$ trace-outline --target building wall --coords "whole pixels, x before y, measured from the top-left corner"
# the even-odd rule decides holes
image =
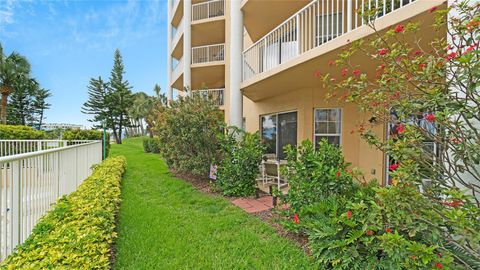
[[[352,167],[359,167],[364,174],[366,179],[377,179],[381,182],[385,173],[384,156],[382,152],[372,147],[362,139],[357,131],[360,123],[367,121],[371,118],[359,111],[358,107],[353,104],[343,104],[333,101],[326,101],[325,96],[326,90],[320,87],[314,88],[295,89],[285,94],[284,94],[254,102],[244,96],[244,116],[246,119],[246,131],[253,132],[260,130],[260,116],[267,114],[274,113],[292,111],[297,111],[297,144],[306,139],[313,141],[314,137],[314,108],[342,108],[342,131],[341,142],[342,150],[347,161],[352,163]],[[384,125],[377,125],[372,127],[376,134],[384,138],[386,133]],[[351,131],[355,131],[352,135]]]

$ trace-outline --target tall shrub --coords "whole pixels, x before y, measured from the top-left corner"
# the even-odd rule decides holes
[[[2,125],[0,125],[0,139],[16,140],[37,139],[44,139],[45,135],[46,134],[42,131],[36,130],[31,127],[27,126]]]
[[[223,133],[224,128],[223,115],[215,104],[200,97],[193,96],[182,98],[171,103],[170,107],[163,107],[158,109],[155,131],[158,136],[160,145],[160,153],[170,168],[182,173],[186,173],[198,176],[207,176],[210,168],[210,164],[214,163],[219,154],[220,146],[219,136]]]
[[[289,183],[290,188],[288,193],[287,200],[294,211],[299,211],[301,207],[315,203],[333,194],[342,194],[350,192],[354,189],[353,178],[347,170],[348,165],[345,161],[340,148],[330,144],[326,140],[322,140],[318,143],[317,150],[311,141],[305,139],[298,148],[298,150],[290,146],[286,146],[286,151],[288,164],[285,173]]]
[[[261,142],[259,132],[253,134],[245,132],[236,128],[230,128],[230,131],[225,136],[222,143],[222,158],[219,163],[217,171],[217,175],[216,184],[225,196],[247,196],[255,194],[256,188],[256,179],[259,172],[259,166],[263,155],[265,151],[265,147]]]

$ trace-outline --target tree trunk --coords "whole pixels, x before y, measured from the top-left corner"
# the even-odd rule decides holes
[[[120,115],[119,124],[119,133],[118,142],[116,143],[121,144],[122,144],[122,140],[123,124],[123,114]]]
[[[2,91],[1,106],[0,114],[1,116],[1,122],[2,124],[6,124],[7,122],[7,108],[8,98],[8,94]],[[3,89],[5,87],[4,85]]]

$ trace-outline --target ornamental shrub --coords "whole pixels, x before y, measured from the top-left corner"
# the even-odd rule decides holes
[[[263,155],[265,151],[265,147],[261,142],[259,132],[253,134],[243,131],[237,128],[231,127],[230,130],[222,141],[222,158],[218,166],[217,171],[216,186],[227,196],[247,196],[254,195],[256,190],[256,179],[259,172],[259,166]]]
[[[218,159],[220,151],[221,138],[224,128],[223,114],[213,102],[205,99],[196,95],[193,95],[171,102],[170,107],[163,107],[158,110],[155,123],[155,134],[157,134],[159,139],[160,153],[170,168],[179,172],[204,177],[208,176],[210,165]]]
[[[351,173],[347,172],[348,163],[346,163],[339,147],[329,144],[326,140],[322,140],[318,143],[317,150],[309,140],[304,140],[297,149],[290,146],[285,147],[288,164],[284,172],[288,180],[290,188],[286,200],[291,206],[292,210],[297,211],[304,206],[313,204],[333,194],[347,194],[353,192],[355,187]]]
[[[56,205],[39,221],[26,241],[15,249],[14,253],[0,263],[0,268],[5,269],[110,269],[111,245],[116,237],[115,226],[115,215],[119,208],[121,191],[120,186],[122,176],[125,170],[126,162],[125,157],[113,157],[106,160],[95,168],[93,174],[89,177],[72,193],[57,200]]]
[[[158,138],[144,138],[143,141],[143,146],[144,152],[149,153],[160,153],[159,144]]]
[[[42,131],[36,130],[31,127],[27,126],[23,126],[17,125],[19,126],[11,125],[0,125],[0,139],[16,140],[37,139],[44,139],[45,135],[46,134]]]
[[[68,129],[70,130],[65,130],[62,134],[62,140],[69,140],[67,141],[76,140],[102,140],[103,142],[103,131],[97,130],[92,130],[72,129]],[[110,155],[109,154],[110,148],[110,135],[107,131],[106,136],[107,141],[106,144],[106,152],[107,150],[106,156]]]

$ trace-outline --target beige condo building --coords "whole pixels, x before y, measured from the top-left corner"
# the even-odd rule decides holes
[[[325,98],[328,89],[324,89],[318,77],[314,76],[314,72],[329,73],[340,76],[340,70],[328,65],[329,60],[335,59],[337,54],[349,46],[353,40],[368,39],[374,31],[363,22],[357,11],[368,8],[377,7],[381,12],[374,20],[376,28],[381,31],[398,24],[416,20],[422,23],[418,33],[426,44],[435,37],[431,27],[435,16],[429,10],[437,6],[445,4],[445,0],[209,0],[168,0],[168,75],[169,87],[168,96],[171,100],[175,90],[178,95],[199,94],[215,99],[228,124],[242,127],[250,132],[259,131],[267,144],[269,153],[274,154],[280,159],[284,158],[283,146],[290,144],[298,145],[301,141],[308,139],[314,142],[325,137],[330,143],[340,145],[347,161],[360,168],[368,179],[375,178],[385,182],[388,177],[388,158],[361,139],[358,133],[351,133],[362,121],[370,119],[354,105],[339,103]],[[358,58],[352,60],[361,66],[362,71],[374,73],[377,67],[374,61]],[[372,124],[375,132],[384,137],[388,134],[388,126]]]

